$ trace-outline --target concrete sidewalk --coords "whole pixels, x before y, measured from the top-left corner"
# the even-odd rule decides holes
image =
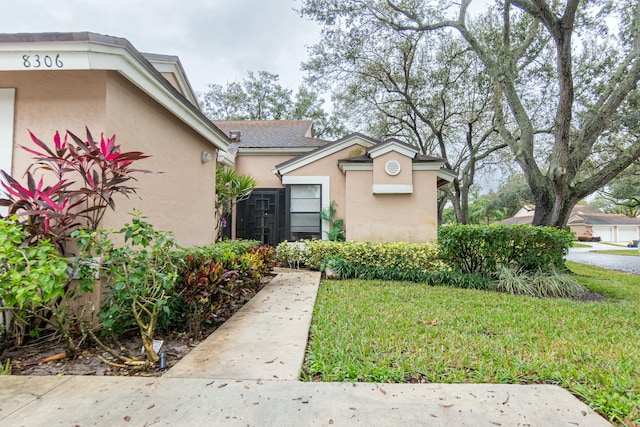
[[[546,385],[438,384],[311,383],[298,381],[320,273],[283,269],[277,277],[233,317],[161,378],[72,376],[46,377],[0,376],[0,426],[147,426],[152,425],[187,426],[304,426],[325,425],[348,426],[418,426],[606,426],[610,424],[561,387]]]

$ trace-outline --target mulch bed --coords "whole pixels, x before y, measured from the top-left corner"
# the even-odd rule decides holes
[[[89,338],[80,344],[78,352],[75,358],[69,359],[64,358],[65,346],[54,334],[45,334],[18,347],[14,346],[13,343],[0,338],[0,362],[10,361],[11,375],[82,375],[105,376],[161,376],[163,372],[157,363],[151,368],[146,370],[116,367],[103,362],[100,357],[109,360],[110,356]],[[215,321],[204,326],[199,340],[195,340],[183,333],[177,333],[169,331],[159,331],[155,339],[164,340],[163,350],[167,356],[167,369],[173,366],[219,327],[248,301],[274,277],[264,277],[257,289],[253,292],[249,293],[231,309],[223,313],[219,313]],[[119,338],[120,343],[130,351],[144,360],[141,340],[137,331],[132,331]],[[118,348],[116,344],[107,342],[114,349]]]

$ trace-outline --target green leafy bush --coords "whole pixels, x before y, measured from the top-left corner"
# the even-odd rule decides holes
[[[68,260],[60,256],[50,240],[38,240],[27,245],[30,236],[15,219],[0,219],[0,312],[10,311],[12,315],[10,325],[5,320],[5,330],[13,335],[18,345],[22,343],[26,334],[37,336],[41,328],[49,326],[58,331],[69,345],[71,354],[75,350],[68,320],[67,304],[73,293],[65,290],[68,283],[67,272]]]
[[[565,270],[564,257],[572,243],[572,234],[567,231],[549,227],[535,227],[524,225],[508,226],[504,225],[494,226],[456,225],[440,227],[438,240],[441,256],[444,261],[459,271],[466,273],[477,273],[487,276],[496,277],[502,267],[514,268],[519,271],[542,271]]]
[[[307,240],[295,243],[283,242],[277,248],[279,259],[288,262],[292,259],[300,262],[310,269],[319,270],[325,260],[333,256],[339,257],[355,269],[366,270],[385,270],[403,272],[409,271],[422,272],[435,271],[445,269],[446,265],[439,259],[437,245],[433,243],[408,243],[404,242],[390,243],[341,242],[317,240]]]
[[[170,314],[169,301],[177,276],[177,269],[172,260],[171,252],[176,246],[173,234],[166,232],[156,231],[150,223],[146,222],[139,212],[136,212],[131,224],[126,224],[117,234],[124,235],[124,245],[115,248],[109,241],[103,241],[105,270],[110,281],[105,302],[100,313],[100,317],[103,327],[116,334],[128,326],[136,325],[139,329],[148,362],[156,362],[158,357],[153,348],[154,333],[161,313]]]
[[[178,266],[178,278],[174,291],[176,298],[180,300],[179,311],[176,315],[176,321],[183,320],[190,335],[196,337],[200,334],[203,324],[226,319],[251,297],[259,287],[261,277],[270,273],[275,264],[275,249],[267,245],[258,245],[258,241],[224,241],[209,246],[184,249],[173,254]]]

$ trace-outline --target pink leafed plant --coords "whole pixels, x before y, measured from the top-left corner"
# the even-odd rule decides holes
[[[40,238],[50,239],[59,249],[62,255],[67,255],[67,245],[71,232],[80,227],[95,231],[103,217],[107,208],[115,209],[114,195],[118,193],[128,197],[132,194],[136,194],[136,189],[131,184],[135,173],[150,173],[151,171],[133,168],[132,165],[148,156],[139,151],[123,152],[116,142],[115,135],[107,139],[102,133],[99,142],[95,140],[87,128],[85,140],[81,139],[68,130],[62,139],[58,131],[54,134],[52,147],[45,143],[29,131],[29,135],[36,148],[20,146],[33,155],[34,162],[25,173],[26,185],[22,184],[16,179],[4,171],[0,171],[2,176],[2,185],[7,195],[7,199],[0,199],[0,205],[9,206],[10,215],[15,214],[34,240]],[[49,186],[44,183],[53,182]]]

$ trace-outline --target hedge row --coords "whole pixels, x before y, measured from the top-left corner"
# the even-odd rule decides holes
[[[325,264],[333,259],[341,259],[353,266],[373,269],[380,268],[404,270],[416,270],[421,272],[434,271],[445,269],[446,265],[439,259],[437,245],[433,243],[408,243],[404,242],[390,243],[340,242],[316,240],[306,240],[295,243],[283,242],[277,248],[278,257],[284,262],[293,267],[300,264],[314,270],[322,270]]]
[[[458,271],[465,273],[477,273],[487,276],[495,276],[504,267],[511,268],[517,271],[538,271],[545,272],[565,269],[564,257],[572,243],[573,235],[568,231],[550,227],[534,227],[526,225],[503,225],[493,226],[457,225],[440,227],[438,240],[441,259]]]
[[[565,269],[564,258],[572,241],[572,233],[551,227],[457,225],[440,227],[438,243],[373,243],[308,240],[292,243],[284,242],[277,247],[279,258],[293,268],[302,265],[314,270],[323,270],[328,266],[340,270],[341,277],[373,278],[391,280],[407,280],[425,282],[442,281],[442,273],[451,278],[451,271],[476,277],[497,278],[501,269],[507,268],[523,272],[549,272]]]
[[[269,273],[275,265],[275,248],[265,245],[260,245],[258,241],[237,240],[220,242],[213,245],[183,249],[173,254],[178,270],[177,280],[171,292],[175,302],[171,322],[173,327],[183,323],[186,330],[192,337],[198,337],[204,325],[213,322],[226,320],[259,289],[261,278]]]

